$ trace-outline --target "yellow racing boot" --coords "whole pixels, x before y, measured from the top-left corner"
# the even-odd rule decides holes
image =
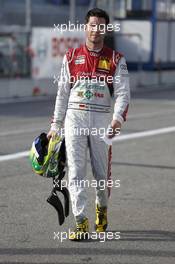
[[[107,228],[108,223],[107,220],[107,207],[100,207],[97,203],[96,208],[96,214],[95,229],[97,233],[104,232],[105,232],[105,231]]]
[[[89,223],[87,218],[84,218],[81,222],[77,222],[76,225],[76,229],[72,232],[69,234],[69,240],[76,241],[87,240],[89,237]]]

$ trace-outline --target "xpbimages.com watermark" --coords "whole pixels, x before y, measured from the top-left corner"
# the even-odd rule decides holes
[[[98,180],[98,181],[94,179],[90,180],[74,180],[68,181],[63,179],[62,181],[58,183],[56,181],[55,185],[62,189],[65,187],[71,189],[71,187],[82,188],[95,188],[99,190],[103,191],[107,188],[111,189],[112,188],[119,188],[121,186],[120,181],[120,179],[112,180],[113,179],[103,180],[104,179]]]
[[[105,83],[112,84],[114,83],[119,84],[120,82],[120,80],[121,76],[112,76],[110,75],[106,76],[99,74],[99,77],[96,72],[96,76],[93,76],[91,71],[90,73],[87,72],[79,72],[79,76],[71,76],[67,77],[66,75],[64,76],[57,75],[59,76],[54,75],[53,78],[54,79],[53,81],[54,85],[56,82],[59,86],[60,81],[62,85],[63,84],[67,83],[71,84],[75,84],[77,80],[83,84],[90,84],[92,85],[97,84],[100,86],[104,86],[107,84]],[[127,70],[127,66],[125,65],[123,65],[123,67],[126,66],[126,70]]]
[[[59,129],[58,130],[58,134],[62,137],[68,136],[67,137],[74,135],[75,136],[80,136],[84,135],[89,136],[97,136],[103,139],[107,136],[105,135],[110,135],[108,136],[115,134],[116,136],[120,135],[120,128],[115,128],[115,130],[113,130],[113,128],[109,126],[108,128],[103,127],[99,128],[94,127],[90,128],[86,127],[70,127],[66,129],[64,127]]]
[[[80,235],[82,239],[94,240],[103,243],[106,241],[115,240],[119,240],[120,238],[120,232],[113,232],[107,231],[109,232],[102,232],[98,233],[96,232],[88,233],[90,232],[83,233]],[[72,235],[76,233],[74,232],[69,229],[68,232],[54,232],[54,234],[53,239],[56,240],[56,239],[62,243],[63,242],[67,240]]]
[[[99,31],[101,35],[102,34],[105,34],[107,32],[113,32],[111,31],[119,32],[120,30],[120,24],[111,24],[109,23],[108,25],[104,24],[89,24],[79,23],[79,21],[76,21],[76,24],[69,21],[68,22],[67,24],[54,24],[54,31],[57,31],[62,34],[64,32],[68,31],[72,32],[75,31],[96,31],[94,32]]]

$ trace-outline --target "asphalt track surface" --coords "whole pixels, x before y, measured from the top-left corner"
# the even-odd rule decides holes
[[[33,175],[27,156],[14,160],[0,161],[0,264],[15,263],[77,263],[95,263],[100,264],[104,263],[129,264],[175,264],[175,136],[174,132],[116,142],[113,146],[112,173],[114,180],[120,179],[120,188],[113,188],[109,204],[109,226],[108,231],[113,232],[109,239],[103,237],[82,242],[72,242],[66,239],[62,242],[54,233],[61,236],[61,232],[68,232],[74,225],[72,214],[67,218],[65,224],[59,227],[56,212],[46,201],[52,186],[52,180]],[[12,103],[0,105],[0,158],[5,155],[21,152],[29,149],[34,138],[42,131],[48,131],[50,119],[54,106],[54,100],[45,100],[37,102]],[[175,126],[175,90],[166,90],[168,91],[145,92],[133,94],[127,123],[123,127],[122,134],[128,134]],[[91,227],[91,232],[93,232],[95,213],[95,207],[94,203],[95,195],[94,188],[87,188],[89,201],[88,206],[88,211]],[[92,179],[90,165],[88,161],[87,179]],[[120,239],[116,239],[115,232],[120,232]]]

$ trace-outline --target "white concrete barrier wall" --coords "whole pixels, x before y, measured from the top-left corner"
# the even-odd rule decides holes
[[[143,71],[139,74],[140,73],[134,72],[130,73],[130,79],[131,89],[132,91],[142,89],[143,87],[148,89],[155,88],[156,85],[158,89],[159,87],[167,89],[166,88],[166,86],[174,85],[175,87],[175,70],[171,70],[169,71],[165,71],[157,72],[159,71],[153,72]]]
[[[57,84],[53,84],[53,79],[43,79],[39,80],[25,79],[2,79],[4,80],[0,80],[0,97],[1,99],[6,98],[23,97],[27,97],[45,95],[55,95],[57,91]]]

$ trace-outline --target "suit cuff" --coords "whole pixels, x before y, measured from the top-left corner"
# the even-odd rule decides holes
[[[122,125],[124,122],[124,120],[122,116],[118,114],[113,114],[113,120],[119,121]]]

